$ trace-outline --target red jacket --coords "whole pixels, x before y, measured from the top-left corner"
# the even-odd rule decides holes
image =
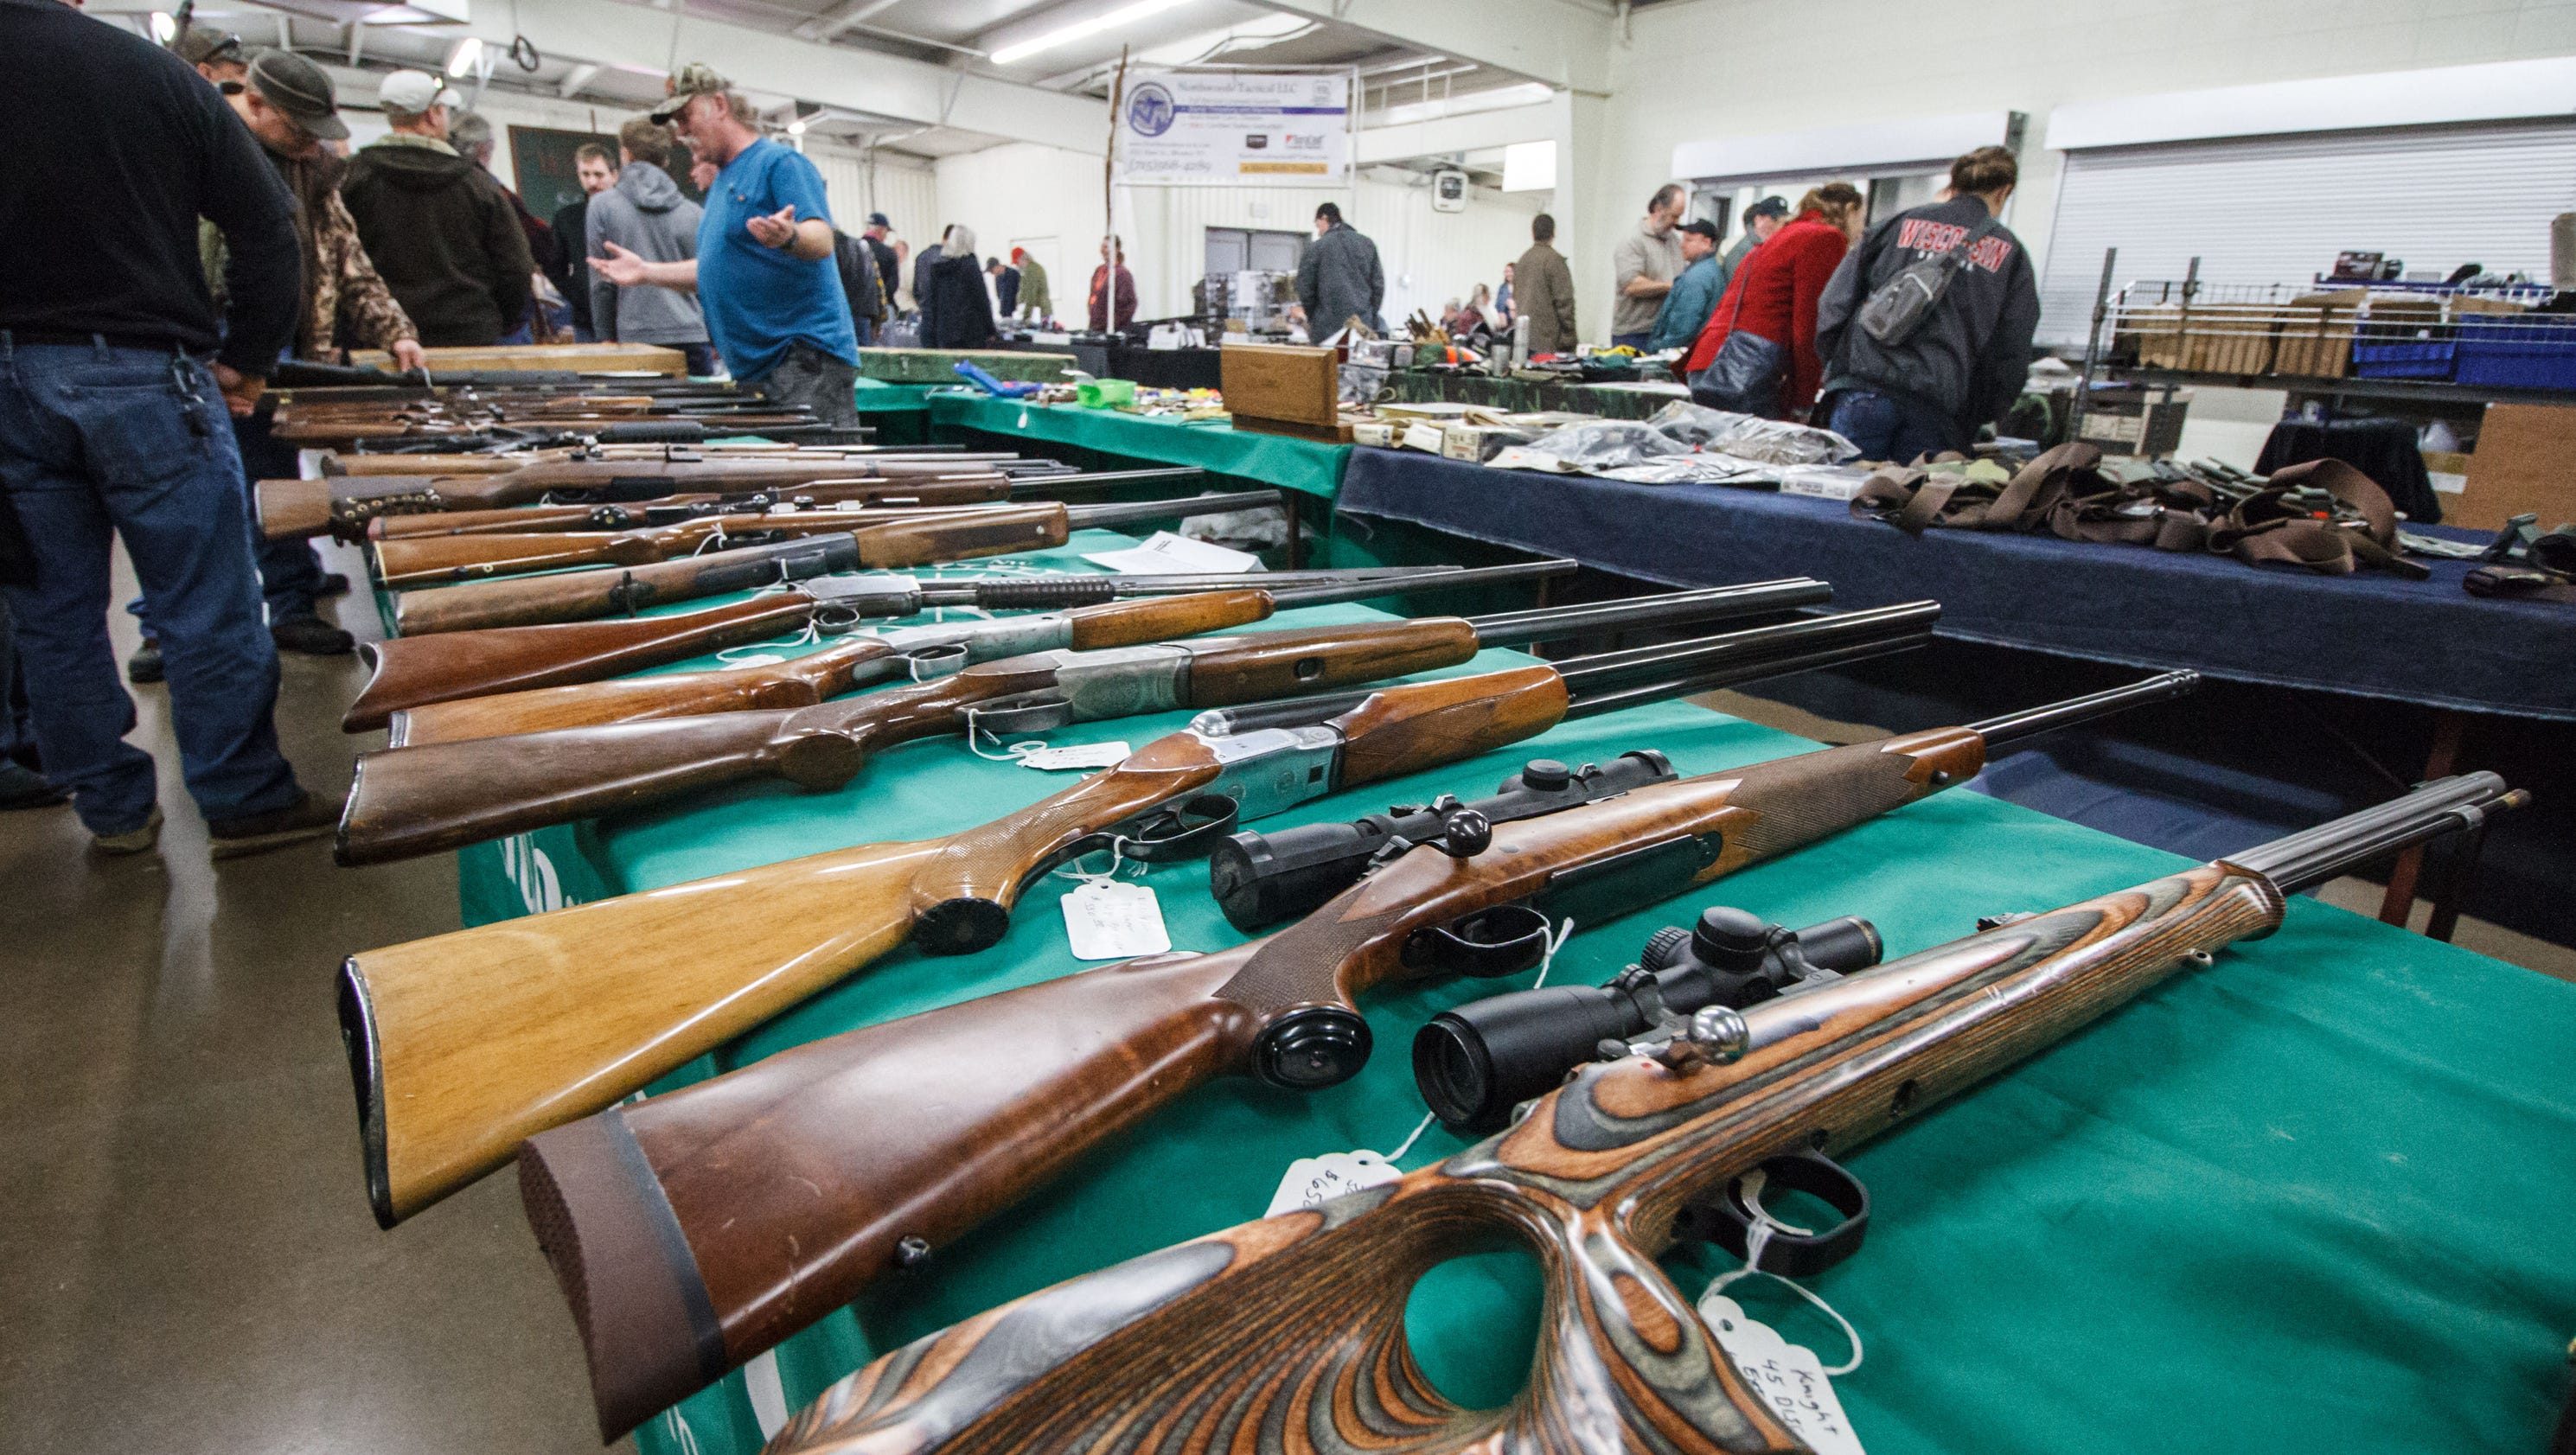
[[[1110,311],[1113,302],[1108,296],[1111,269],[1107,263],[1094,268],[1088,296],[1088,323],[1091,332],[1109,332],[1123,328],[1134,319],[1138,305],[1135,283],[1130,271],[1122,263],[1115,270],[1114,320]]]
[[[1780,405],[1785,412],[1804,413],[1813,403],[1824,373],[1816,347],[1818,304],[1827,282],[1848,249],[1848,238],[1811,208],[1746,254],[1686,361],[1685,370],[1694,374],[1711,363],[1732,328],[1739,325],[1754,335],[1788,346],[1791,364],[1781,386]]]

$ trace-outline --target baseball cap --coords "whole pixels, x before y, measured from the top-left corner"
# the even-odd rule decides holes
[[[730,89],[730,83],[710,67],[701,63],[690,63],[667,83],[670,93],[668,99],[648,113],[653,122],[667,124],[686,107],[693,98],[700,95],[721,95]]]
[[[334,83],[317,65],[292,52],[264,48],[250,59],[245,82],[249,89],[293,120],[307,135],[326,140],[344,140],[351,134],[337,113]]]
[[[873,212],[867,216],[865,225],[871,227],[880,227],[891,228],[891,223],[887,215],[881,212]]]
[[[191,65],[212,64],[241,64],[247,61],[246,46],[238,35],[213,27],[192,25],[173,42],[171,49],[182,59]]]
[[[1744,211],[1745,218],[1761,216],[1786,219],[1789,210],[1787,200],[1776,195],[1765,197],[1747,206]]]
[[[1721,235],[1715,224],[1705,219],[1695,219],[1682,225],[1681,231],[1701,236],[1713,242],[1719,240]]]
[[[379,104],[385,110],[412,116],[421,115],[438,106],[457,107],[463,99],[438,78],[419,71],[398,71],[386,77],[379,87]]]

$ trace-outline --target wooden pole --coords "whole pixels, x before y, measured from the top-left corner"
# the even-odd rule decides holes
[[[1104,172],[1104,227],[1106,239],[1116,239],[1114,200],[1114,180],[1116,145],[1123,104],[1124,82],[1129,59],[1129,46],[1122,46],[1121,55],[1113,85],[1109,121],[1110,126]],[[1105,295],[1108,300],[1105,315],[1113,333],[1117,322],[1115,310],[1116,277],[1121,247],[1112,240],[1104,264],[1107,269]]]

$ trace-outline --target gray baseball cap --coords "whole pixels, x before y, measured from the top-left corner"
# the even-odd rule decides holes
[[[351,134],[336,112],[336,92],[330,77],[315,64],[291,52],[265,48],[251,57],[245,82],[249,89],[290,117],[307,134],[325,140],[344,140]]]

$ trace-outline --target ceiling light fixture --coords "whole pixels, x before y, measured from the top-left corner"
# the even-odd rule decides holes
[[[988,59],[994,65],[1007,66],[1093,35],[1137,22],[1176,8],[1190,0],[1134,0],[1134,2],[993,52]]]
[[[467,36],[457,41],[451,49],[444,67],[448,76],[461,78],[475,71],[481,62],[485,45],[479,37]]]
[[[804,118],[800,117],[789,123],[786,129],[790,135],[803,136],[807,130],[807,122]]]
[[[149,21],[151,34],[155,42],[166,47],[170,44],[176,33],[176,22],[174,17],[166,12],[155,11],[150,13]]]

